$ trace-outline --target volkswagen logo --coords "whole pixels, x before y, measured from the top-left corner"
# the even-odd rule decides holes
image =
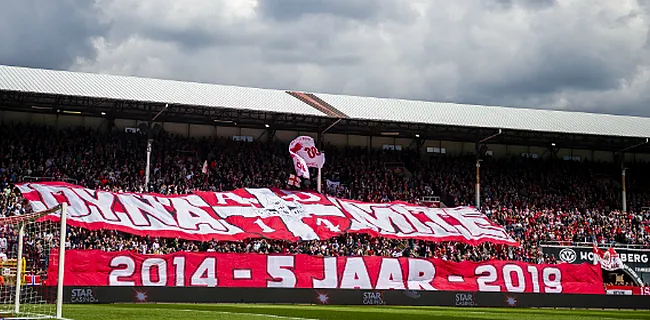
[[[572,249],[568,248],[563,248],[559,253],[560,260],[568,263],[572,263],[576,260],[577,256],[576,252]]]

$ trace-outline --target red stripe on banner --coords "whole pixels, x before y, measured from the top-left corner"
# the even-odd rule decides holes
[[[434,290],[486,292],[566,293],[605,294],[600,267],[589,264],[534,265],[520,262],[492,261],[478,263],[468,262],[451,262],[438,259],[391,258],[375,256],[355,257],[318,257],[306,255],[271,255],[249,254],[195,253],[182,252],[166,255],[142,255],[131,252],[109,252],[94,250],[68,250],[66,254],[65,286],[175,286],[312,288],[317,289],[327,288],[389,290]],[[56,283],[57,260],[51,259],[48,283]]]
[[[449,208],[445,209],[414,205],[402,202],[382,203],[370,203],[332,198],[313,192],[291,191],[275,189],[240,189],[229,192],[197,192],[187,195],[168,196],[157,194],[115,193],[93,190],[63,183],[29,183],[17,185],[36,212],[55,207],[62,202],[68,202],[68,224],[95,230],[100,229],[110,229],[143,236],[174,238],[203,241],[212,240],[241,240],[249,238],[265,238],[291,241],[306,240],[323,240],[345,233],[365,233],[373,236],[396,239],[418,239],[432,241],[453,241],[476,245],[486,242],[518,246],[517,242],[508,235],[504,228],[495,224],[487,217],[471,207]],[[58,220],[56,213],[44,218],[52,220]]]

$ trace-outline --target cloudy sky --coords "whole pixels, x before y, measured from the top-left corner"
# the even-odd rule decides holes
[[[283,89],[480,104],[559,109],[650,116],[650,0],[253,0],[0,0],[0,64],[94,72]]]

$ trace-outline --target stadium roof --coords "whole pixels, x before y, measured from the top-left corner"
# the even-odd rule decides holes
[[[259,111],[290,113],[317,116],[325,116],[325,114],[294,98],[284,91],[188,82],[99,74],[26,68],[9,66],[0,66],[0,90],[85,97],[120,100],[213,107],[245,109]]]
[[[352,118],[373,120],[432,124],[484,128],[506,129],[528,131],[594,135],[643,138],[650,137],[650,118],[589,113],[517,108],[444,103],[391,99],[322,94],[318,96]]]
[[[566,146],[620,150],[650,136],[650,118],[587,113],[416,101],[295,92],[177,81],[6,66],[0,66],[0,108],[7,110],[23,110],[43,105],[69,108],[84,112],[94,110],[95,114],[113,112],[116,117],[128,117],[141,120],[152,119],[151,114],[159,113],[167,103],[171,106],[158,121],[184,121],[192,123],[209,123],[222,121],[241,126],[256,126],[274,123],[280,129],[310,130],[319,132],[328,128],[337,119],[343,119],[330,132],[378,135],[382,132],[398,132],[409,135],[417,133],[427,138],[463,141],[475,141],[500,129],[507,131],[493,142],[500,143],[530,145],[545,145],[550,141],[563,141]]]

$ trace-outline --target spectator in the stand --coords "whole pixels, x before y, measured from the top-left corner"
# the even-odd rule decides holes
[[[638,210],[650,205],[650,182],[642,179],[630,180],[630,213],[612,209],[621,207],[619,193],[611,182],[595,176],[617,177],[616,173],[609,172],[610,164],[513,158],[503,160],[485,159],[482,166],[482,211],[498,224],[503,225],[522,246],[517,248],[498,245],[469,246],[464,244],[379,239],[361,235],[345,235],[326,241],[292,242],[257,240],[234,242],[195,242],[176,239],[153,239],[104,230],[99,231],[71,228],[65,247],[108,250],[132,250],[144,253],[168,253],[178,251],[297,253],[332,256],[363,255],[437,257],[451,261],[500,259],[553,264],[554,258],[542,254],[537,246],[540,241],[619,242],[649,246],[650,242],[650,212]],[[0,205],[0,216],[12,216],[26,213],[29,207],[14,186],[17,182],[32,181],[33,177],[49,177],[53,180],[65,181],[91,188],[120,192],[155,192],[163,194],[184,194],[194,189],[222,191],[245,187],[283,187],[292,171],[286,144],[274,142],[237,142],[226,139],[195,139],[162,134],[155,139],[151,162],[151,179],[149,187],[144,185],[144,177],[146,136],[120,132],[102,133],[80,128],[61,130],[32,126],[4,126],[0,127]],[[445,199],[452,199],[450,206],[471,205],[474,198],[474,158],[441,156],[424,161],[413,151],[381,151],[356,148],[336,148],[329,146],[325,149],[328,158],[322,176],[339,184],[327,190],[333,196],[372,202],[401,201],[416,202],[434,190]],[[0,245],[11,256],[16,249],[15,231],[3,227]],[[636,164],[629,167],[636,173],[650,172],[650,165]],[[34,255],[39,255],[45,242],[35,240],[30,247]],[[206,178],[200,173],[204,160],[208,161],[210,175]],[[404,167],[394,166],[389,163],[403,163]]]

